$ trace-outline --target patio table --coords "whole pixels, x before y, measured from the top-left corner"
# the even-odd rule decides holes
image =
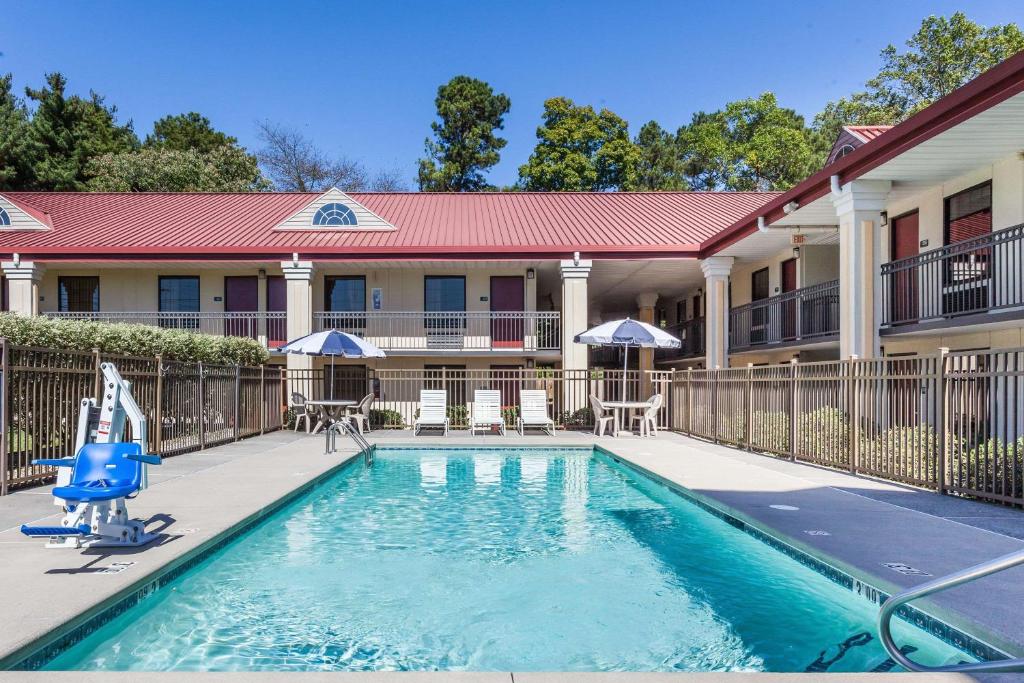
[[[621,425],[623,413],[630,410],[645,409],[650,406],[649,401],[603,401],[602,404],[605,408],[609,408],[613,410],[615,435],[619,436],[621,432]]]
[[[319,414],[318,420],[317,424],[312,433],[314,434],[318,433],[320,429],[336,421],[341,417],[347,416],[348,409],[357,405],[359,401],[351,400],[307,400],[305,405],[315,407]]]

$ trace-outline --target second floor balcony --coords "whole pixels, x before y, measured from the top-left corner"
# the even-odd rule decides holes
[[[680,359],[696,358],[705,355],[705,319],[701,317],[696,317],[668,327],[666,331],[679,339],[682,345],[676,349],[659,349],[655,351],[655,360],[660,361],[666,361]]]
[[[839,329],[839,280],[834,280],[802,288],[733,308],[730,312],[729,327],[729,346],[731,352],[735,352],[764,347],[776,347],[806,343],[828,341],[838,337]]]
[[[1024,318],[1024,225],[1017,225],[884,264],[881,268],[883,295],[882,329],[894,332],[900,329],[940,327]]]
[[[360,311],[351,312],[328,311],[314,313],[314,330],[336,329],[363,337],[386,352],[434,354],[448,352],[516,353],[557,352],[561,347],[560,313],[553,311],[538,312],[466,311]]]

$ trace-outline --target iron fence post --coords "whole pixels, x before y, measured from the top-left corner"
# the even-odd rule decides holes
[[[753,432],[752,423],[753,416],[752,405],[753,400],[752,391],[752,381],[753,363],[748,362],[747,367],[745,391],[744,404],[744,440],[748,451],[752,451],[752,436]]]
[[[849,464],[849,472],[856,474],[859,468],[859,419],[857,407],[856,386],[856,373],[855,368],[858,357],[852,354],[847,361],[846,384],[848,422]]]
[[[794,357],[790,362],[790,403],[789,410],[790,414],[789,427],[789,457],[791,461],[795,461],[797,453],[798,421],[799,405],[798,382],[798,360]]]
[[[10,384],[8,346],[6,338],[0,338],[0,495],[8,494],[9,478],[9,456],[8,451],[10,435],[8,414],[9,406],[8,397]]]
[[[205,386],[203,364],[197,361],[198,379],[198,434],[200,450],[205,449],[206,414],[205,407]]]
[[[157,367],[155,397],[154,422],[152,434],[153,434],[154,454],[162,454],[163,408],[163,384],[164,368],[162,360],[162,353],[155,356]]]
[[[936,370],[937,418],[938,449],[936,467],[937,492],[941,495],[945,495],[948,489],[946,485],[949,453],[948,448],[950,436],[947,432],[948,407],[947,386],[949,347],[940,347]]]
[[[260,364],[259,403],[260,407],[259,416],[259,421],[260,435],[264,434],[266,430],[267,406],[267,396],[265,380],[265,364]]]
[[[692,390],[692,374],[693,368],[691,366],[687,368],[686,393],[687,434],[692,436],[693,432]]]
[[[233,440],[237,442],[240,438],[241,404],[240,390],[241,384],[241,380],[240,365],[236,363],[235,366],[234,389],[233,415]]]

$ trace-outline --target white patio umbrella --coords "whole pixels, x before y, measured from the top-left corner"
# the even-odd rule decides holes
[[[624,356],[622,384],[622,400],[626,400],[626,372],[628,360],[628,350],[630,346],[641,348],[680,348],[681,341],[658,327],[642,322],[628,318],[605,323],[573,337],[576,343],[600,346],[624,346]]]
[[[330,399],[333,400],[334,380],[334,357],[339,356],[345,358],[383,358],[387,355],[373,344],[358,336],[332,329],[326,331],[318,332],[293,340],[276,349],[281,352],[291,354],[322,356],[331,356]]]

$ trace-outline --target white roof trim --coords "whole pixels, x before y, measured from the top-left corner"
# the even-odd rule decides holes
[[[302,208],[275,226],[274,230],[285,230],[345,232],[372,231],[394,231],[396,227],[358,202],[337,188],[332,188],[310,202]],[[317,210],[322,206],[329,203],[341,203],[348,207],[356,215],[357,225],[351,226],[320,226],[312,224],[312,220]]]
[[[0,232],[13,232],[47,230],[52,230],[52,227],[42,222],[13,203],[0,193],[0,208],[6,212],[10,220],[10,225],[0,225]]]

